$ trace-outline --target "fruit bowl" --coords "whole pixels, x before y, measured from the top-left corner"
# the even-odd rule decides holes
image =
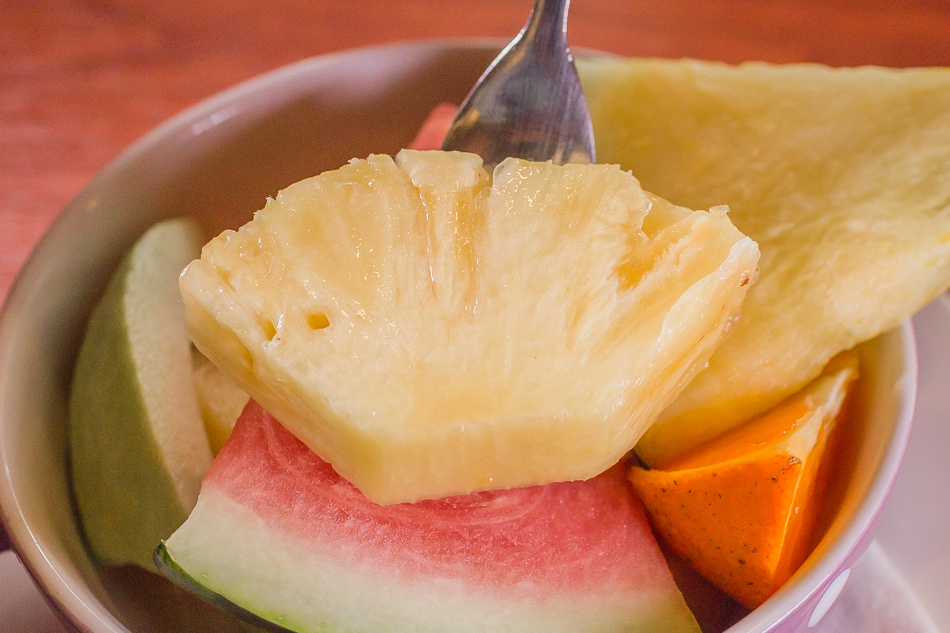
[[[150,224],[167,217],[195,214],[208,237],[246,222],[267,197],[288,184],[370,153],[393,153],[408,143],[433,105],[462,98],[499,49],[495,42],[435,41],[363,49],[306,60],[235,87],[175,117],[130,148],[97,177],[53,225],[20,274],[0,318],[0,512],[14,547],[40,588],[72,628],[89,632],[242,630],[243,624],[182,593],[160,577],[132,568],[105,570],[96,567],[83,542],[71,497],[65,446],[66,403],[72,369],[88,316],[123,254]],[[805,630],[819,619],[846,580],[849,568],[871,541],[873,525],[896,473],[908,437],[916,383],[916,361],[912,329],[906,324],[860,347],[865,372],[857,398],[859,427],[842,471],[843,483],[840,504],[829,510],[829,528],[813,555],[780,591],[729,628],[730,633]]]

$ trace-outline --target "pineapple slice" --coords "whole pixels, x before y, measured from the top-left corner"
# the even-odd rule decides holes
[[[834,355],[895,326],[950,286],[950,69],[889,70],[880,68],[832,69],[816,65],[773,66],[759,63],[737,66],[691,61],[631,60],[586,60],[579,68],[593,120],[599,158],[632,170],[646,188],[680,204],[700,208],[710,204],[729,204],[734,225],[758,242],[762,252],[760,280],[749,293],[741,321],[704,370],[642,439],[636,451],[649,464],[664,463],[777,404],[814,378]]]
[[[197,350],[192,351],[192,371],[198,402],[212,454],[216,456],[229,437],[238,418],[249,400],[248,395],[228,376]]]
[[[196,346],[295,434],[372,500],[384,504],[591,477],[615,464],[707,360],[736,315],[759,259],[757,245],[734,228],[722,208],[695,213],[644,193],[635,178],[612,165],[565,165],[506,160],[489,176],[475,154],[403,151],[394,159],[378,154],[287,187],[239,231],[228,231],[211,241],[180,278],[188,327]]]

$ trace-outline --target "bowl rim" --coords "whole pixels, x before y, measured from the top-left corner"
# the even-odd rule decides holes
[[[885,443],[886,449],[881,458],[868,490],[839,537],[813,565],[800,568],[779,590],[723,633],[762,633],[773,630],[806,607],[810,601],[817,599],[834,580],[849,568],[841,566],[847,561],[852,561],[863,553],[870,543],[874,525],[883,508],[896,478],[909,441],[916,404],[919,365],[914,328],[911,320],[907,319],[897,327],[879,336],[899,336],[900,358],[904,371],[897,385],[900,392],[900,408],[890,436]]]
[[[216,125],[214,115],[266,111],[284,100],[276,88],[289,85],[298,77],[309,76],[322,68],[368,55],[389,55],[410,52],[414,55],[497,50],[507,42],[499,38],[446,38],[399,41],[344,49],[299,60],[245,80],[197,102],[158,125],[122,151],[101,170],[54,219],[20,269],[0,310],[0,517],[14,551],[60,619],[71,628],[83,631],[122,633],[128,631],[82,583],[78,587],[58,572],[58,561],[50,557],[24,517],[20,499],[13,485],[7,462],[8,449],[3,431],[7,423],[2,413],[11,365],[5,362],[17,333],[18,315],[24,314],[40,281],[40,264],[51,257],[69,230],[69,222],[90,200],[94,192],[104,183],[121,174],[128,165],[151,150],[154,145],[201,125]],[[827,551],[825,556],[804,574],[798,573],[767,601],[728,629],[727,633],[758,633],[774,628],[805,604],[830,582],[840,562],[855,554],[880,511],[895,478],[908,441],[916,399],[917,357],[913,327],[908,319],[894,331],[900,337],[901,359],[907,371],[901,381],[907,383],[898,418],[867,495],[836,542]],[[616,57],[593,49],[575,48],[580,55]]]
[[[295,78],[307,76],[338,63],[354,60],[362,56],[390,55],[411,50],[415,55],[438,54],[450,49],[467,50],[486,50],[500,47],[503,43],[498,38],[439,38],[435,39],[401,41],[345,49],[303,59],[249,78],[199,101],[162,122],[123,150],[90,180],[53,220],[25,261],[17,275],[0,310],[0,479],[0,521],[4,527],[11,547],[59,618],[70,627],[81,631],[123,633],[127,630],[85,586],[76,587],[57,570],[58,563],[44,548],[24,517],[20,500],[11,480],[7,462],[8,449],[3,431],[7,423],[2,413],[10,370],[9,363],[5,362],[17,333],[18,315],[25,313],[33,294],[41,281],[41,264],[55,253],[58,243],[68,234],[70,221],[93,197],[93,193],[104,183],[117,176],[139,157],[149,152],[153,146],[188,131],[197,135],[239,113],[267,111],[284,100],[279,91],[270,89],[293,84]]]

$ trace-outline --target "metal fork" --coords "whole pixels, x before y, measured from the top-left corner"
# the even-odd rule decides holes
[[[465,100],[442,145],[442,150],[459,150],[479,154],[489,168],[509,156],[538,161],[550,160],[558,164],[569,162],[595,162],[593,132],[588,109],[567,40],[567,18],[570,0],[537,0],[524,28],[502,51],[483,74]]]

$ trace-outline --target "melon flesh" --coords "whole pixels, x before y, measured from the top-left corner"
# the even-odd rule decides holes
[[[191,347],[183,321],[183,308],[177,289],[177,276],[199,249],[202,237],[198,227],[191,219],[178,218],[154,225],[138,240],[121,263],[92,314],[75,367],[69,403],[69,461],[73,491],[86,539],[99,562],[112,565],[131,563],[153,570],[151,552],[186,519],[197,499],[201,481],[212,461],[191,373]]]
[[[608,165],[564,165],[506,160],[489,177],[477,156],[465,153],[402,151],[396,158],[375,155],[287,187],[239,231],[228,231],[211,241],[180,278],[187,325],[196,346],[344,477],[377,503],[391,503],[593,477],[615,464],[706,361],[733,320],[756,270],[757,245],[733,228],[724,210],[690,211],[646,194],[632,175]]]
[[[736,226],[759,243],[761,276],[749,293],[736,329],[715,353],[709,363],[638,444],[637,452],[649,465],[667,462],[774,406],[815,378],[834,355],[895,326],[950,287],[950,76],[947,68],[894,70],[879,68],[833,69],[813,64],[776,66],[757,62],[736,66],[689,60],[581,60],[579,68],[595,131],[598,157],[631,170],[648,190],[684,206],[727,204]]]
[[[209,473],[193,514],[156,554],[160,567],[180,584],[195,584],[244,610],[292,631],[413,632],[594,632],[699,631],[676,586],[620,466],[590,480],[387,506],[375,505],[251,400]]]
[[[817,522],[822,501],[816,481],[822,462],[840,460],[843,456],[827,452],[828,438],[843,411],[845,399],[858,374],[857,354],[847,353],[833,360],[824,374],[807,387],[767,413],[659,469],[631,468],[630,478],[658,535],[679,555],[690,562],[694,568],[748,608],[756,608],[783,585],[809,555],[818,535]]]

